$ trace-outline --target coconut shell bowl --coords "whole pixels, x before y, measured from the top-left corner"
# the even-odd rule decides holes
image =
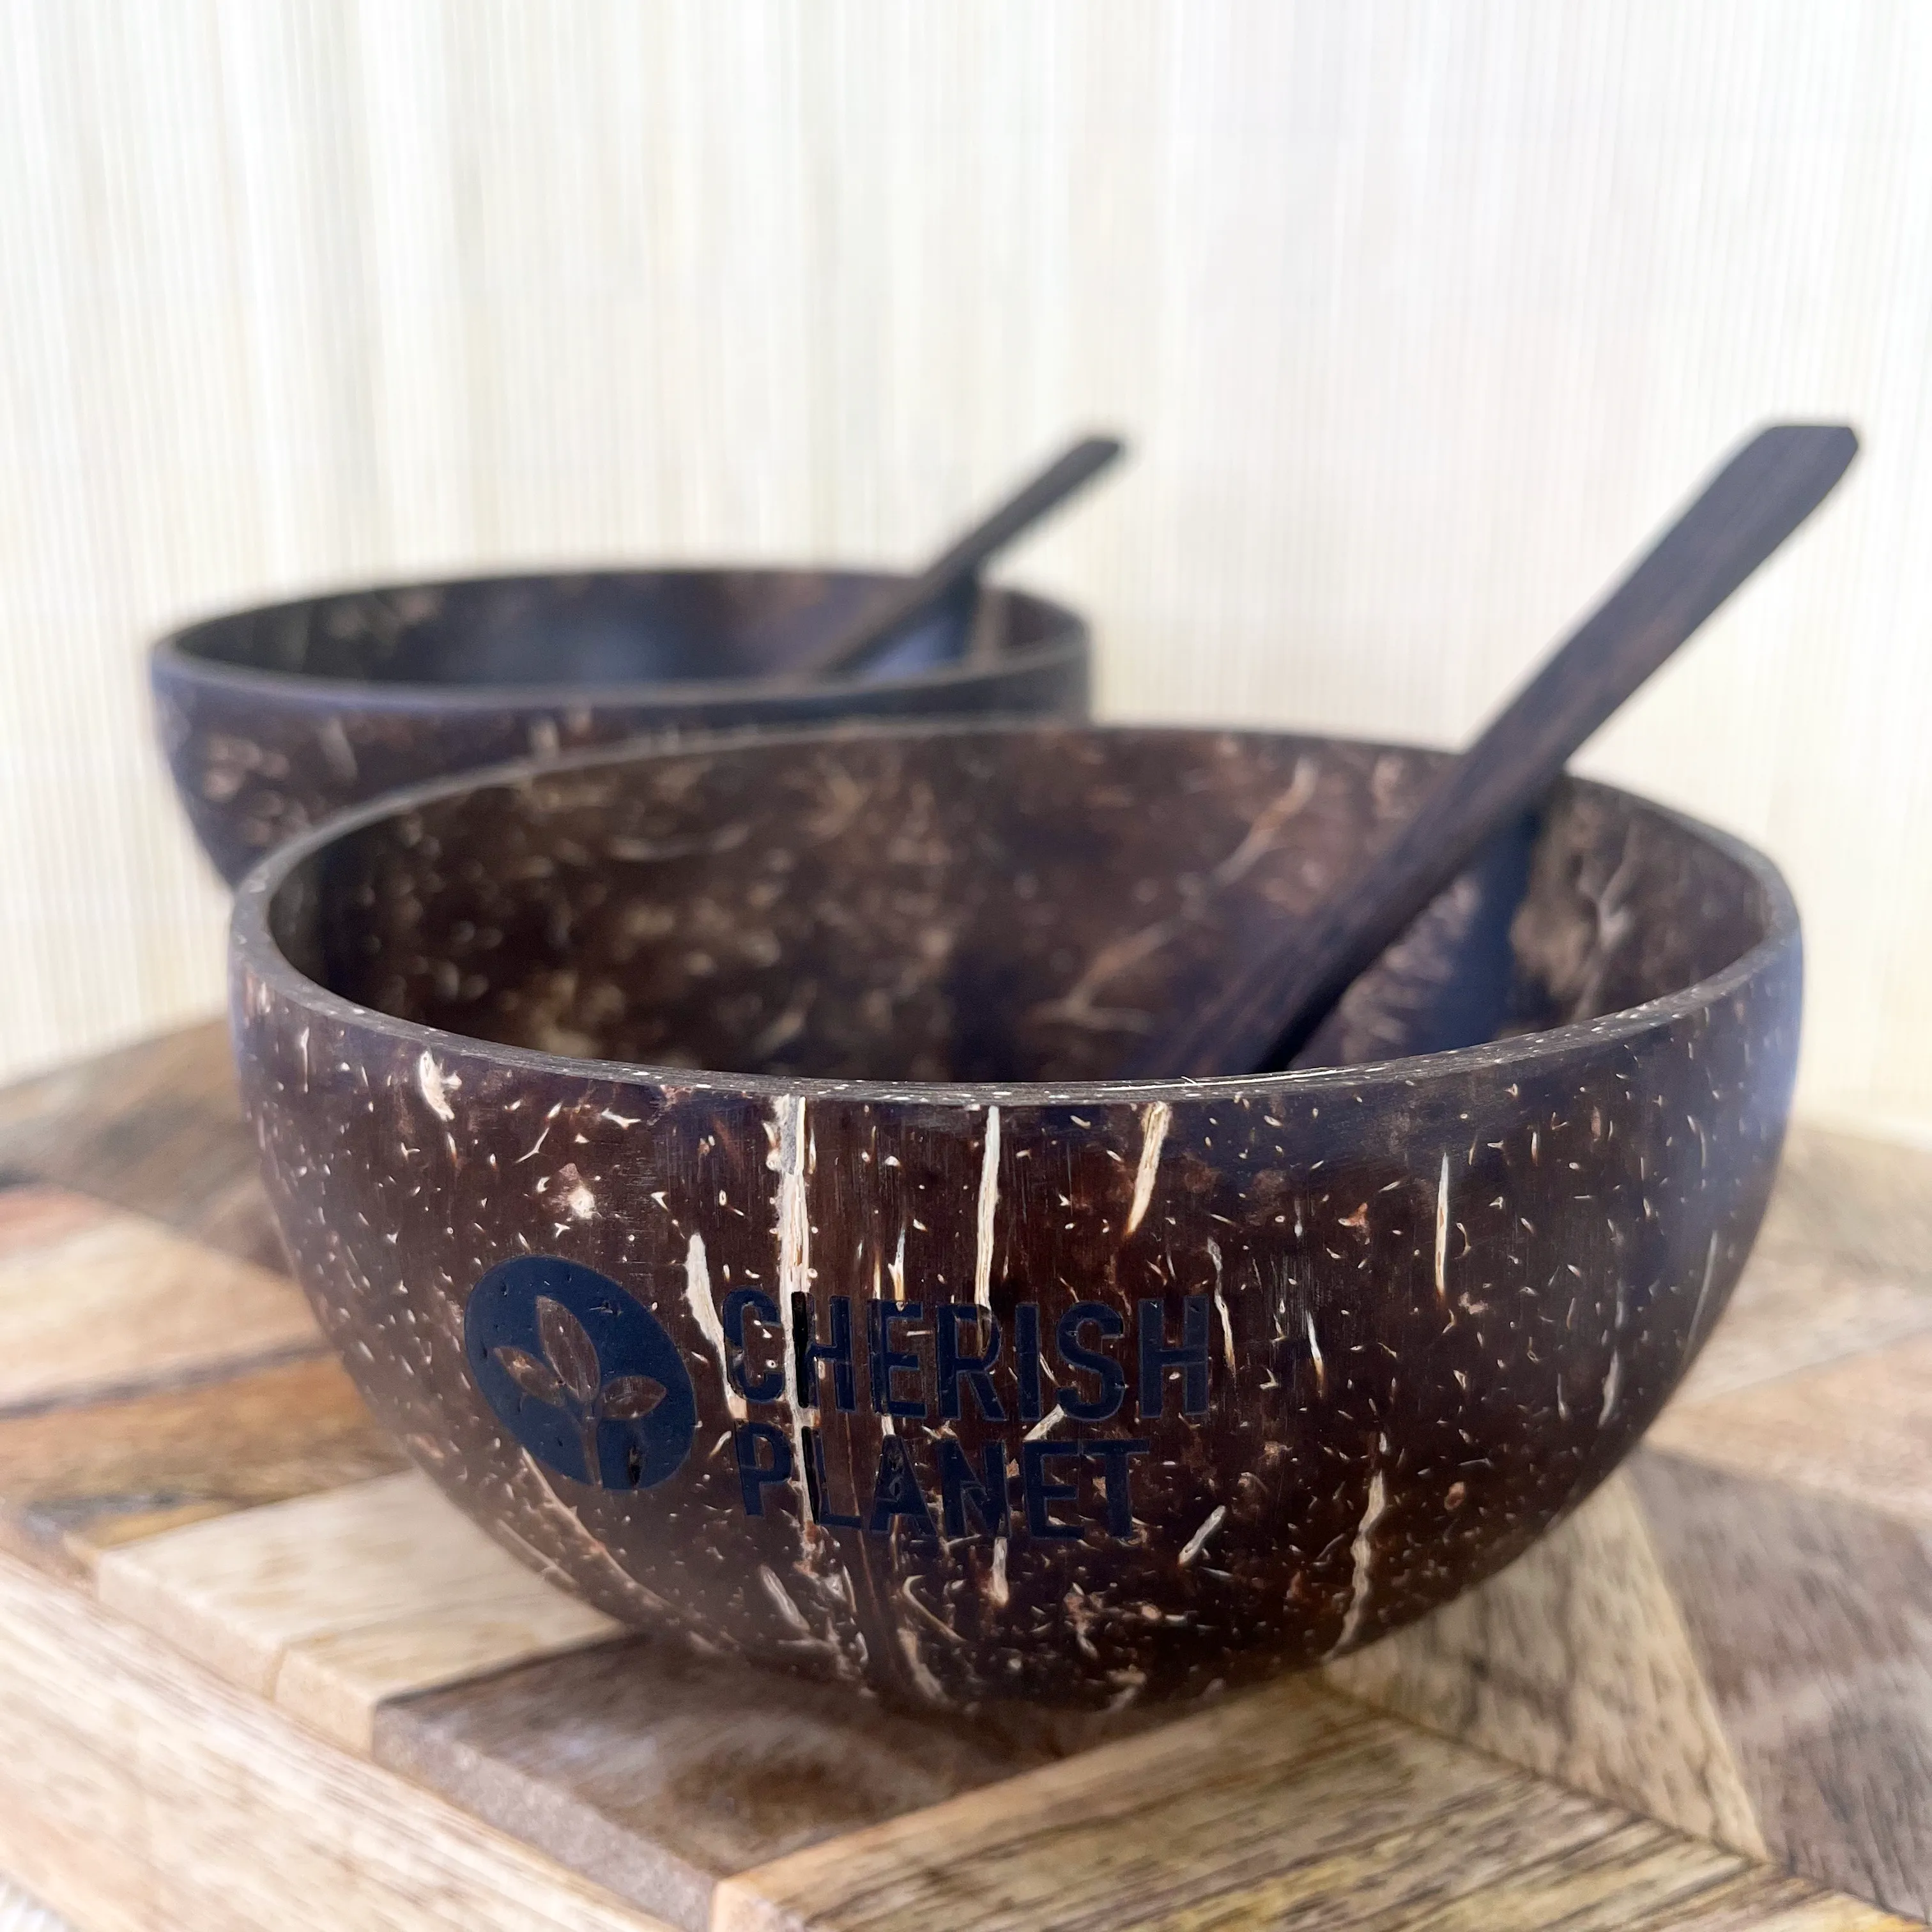
[[[150,662],[159,729],[180,796],[197,836],[219,873],[232,884],[268,850],[336,811],[412,784],[512,759],[651,735],[748,724],[794,725],[849,716],[1085,715],[1090,650],[1085,624],[1070,610],[1018,592],[965,586],[898,638],[860,675],[814,680],[799,672],[909,578],[885,574],[782,569],[720,568],[594,572],[434,582],[350,591],[219,616],[161,639]]]
[[[1512,1559],[1613,1469],[1658,1411],[1721,1313],[1762,1215],[1786,1120],[1801,1000],[1797,916],[1775,870],[1736,842],[1615,789],[1566,779],[1526,831],[1445,893],[1343,1004],[1294,1071],[1167,1085],[1110,1078],[1148,1038],[1356,868],[1438,767],[1436,754],[1328,738],[1081,727],[946,725],[791,734],[544,761],[393,799],[290,844],[249,878],[235,908],[232,1003],[244,1094],[280,1224],[315,1310],[369,1403],[452,1498],[509,1549],[632,1626],[935,1708],[1006,1698],[1093,1707],[1179,1697],[1344,1653],[1436,1606]]]

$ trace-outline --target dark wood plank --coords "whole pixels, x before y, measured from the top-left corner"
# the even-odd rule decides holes
[[[368,1480],[408,1466],[404,1452],[371,1420],[346,1375],[333,1359],[316,1357],[177,1388],[0,1421],[0,1540],[14,1553],[63,1575],[84,1576],[100,1550],[190,1522]]]
[[[0,1089],[0,1177],[46,1180],[154,1218],[213,1247],[280,1270],[286,1260],[256,1174],[255,1148],[240,1115],[224,1022],[212,1020]]]
[[[386,1705],[376,1712],[373,1748],[377,1760],[442,1791],[476,1816],[523,1838],[611,1891],[683,1926],[704,1928],[716,1882],[729,1875],[1150,1726],[1144,1715],[1094,1716],[1010,1708],[973,1724],[897,1714],[844,1688],[797,1682],[695,1659],[668,1646],[634,1639]]]

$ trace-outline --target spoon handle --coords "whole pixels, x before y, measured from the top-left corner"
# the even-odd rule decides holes
[[[1094,435],[1076,442],[957,540],[946,551],[874,610],[864,614],[856,627],[793,670],[794,676],[815,678],[844,675],[860,670],[889,646],[910,622],[976,574],[988,559],[1117,459],[1124,447],[1118,439]]]
[[[1854,431],[1842,425],[1779,424],[1762,429],[1730,458],[1628,575],[1577,628],[1432,787],[1416,811],[1359,876],[1345,883],[1273,956],[1251,962],[1214,998],[1147,1048],[1132,1077],[1210,1077],[1286,1067],[1352,983],[1462,870],[1487,838],[1542,799],[1570,757],[1806,520],[1840,478],[1858,448]]]

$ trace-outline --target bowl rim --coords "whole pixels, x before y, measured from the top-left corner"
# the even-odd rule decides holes
[[[1071,606],[1014,584],[988,582],[984,590],[1038,610],[1049,620],[1048,634],[1037,641],[976,663],[958,659],[922,670],[876,680],[802,681],[781,678],[635,681],[608,684],[546,682],[494,684],[350,679],[227,663],[188,650],[184,640],[212,626],[357,598],[599,578],[819,577],[892,584],[912,581],[913,572],[855,566],[762,562],[754,563],[601,564],[350,584],[214,612],[174,627],[155,640],[148,653],[152,680],[271,698],[285,706],[406,713],[645,708],[662,712],[862,690],[868,699],[898,691],[923,692],[1028,672],[1083,656],[1090,641],[1088,620]]]
[[[1790,952],[1802,958],[1802,926],[1796,901],[1776,864],[1742,838],[1624,788],[1564,773],[1568,783],[1640,806],[1737,862],[1766,896],[1765,935],[1730,964],[1680,989],[1596,1018],[1450,1049],[1336,1066],[1203,1078],[1029,1082],[926,1082],[759,1074],[556,1054],[502,1043],[404,1018],[352,1001],[302,973],[277,945],[268,922],[269,906],[291,872],[314,854],[369,825],[471,790],[514,787],[604,765],[788,746],[925,738],[1036,735],[1073,730],[1122,736],[1290,738],[1408,754],[1439,748],[1284,728],[991,717],[963,719],[866,720],[781,730],[752,726],[684,736],[670,745],[642,740],[506,763],[400,789],[334,815],[274,849],[247,874],[236,890],[228,928],[230,1014],[236,1012],[241,976],[248,972],[287,1004],[407,1046],[571,1080],[699,1093],[981,1110],[989,1106],[1102,1106],[1360,1092],[1375,1086],[1413,1087],[1454,1075],[1530,1067],[1586,1049],[1610,1048],[1728,1000]]]

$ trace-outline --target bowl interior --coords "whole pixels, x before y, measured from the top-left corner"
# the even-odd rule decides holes
[[[754,680],[782,674],[812,656],[903,579],[878,574],[775,570],[692,569],[530,575],[369,590],[283,604],[214,619],[179,633],[175,648],[191,661],[315,679],[381,685],[524,687],[562,685],[598,688],[647,683]],[[969,585],[866,669],[867,680],[907,676],[972,655],[991,656],[1048,640],[1066,616],[1034,599],[998,591],[976,597]]]
[[[558,1054],[736,1072],[892,1080],[1085,1080],[1113,1075],[1159,1016],[1208,996],[1232,959],[1276,942],[1413,806],[1439,754],[1289,735],[1051,728],[782,737],[660,756],[623,756],[440,794],[352,830],[301,859],[280,886],[269,914],[277,942],[297,968],[358,1004],[460,1034]],[[1539,820],[1496,846],[1354,990],[1304,1063],[1346,1063],[1454,1046],[1594,1017],[1678,991],[1732,964],[1768,935],[1777,911],[1765,880],[1730,848],[1685,821],[1612,789],[1566,780]]]

